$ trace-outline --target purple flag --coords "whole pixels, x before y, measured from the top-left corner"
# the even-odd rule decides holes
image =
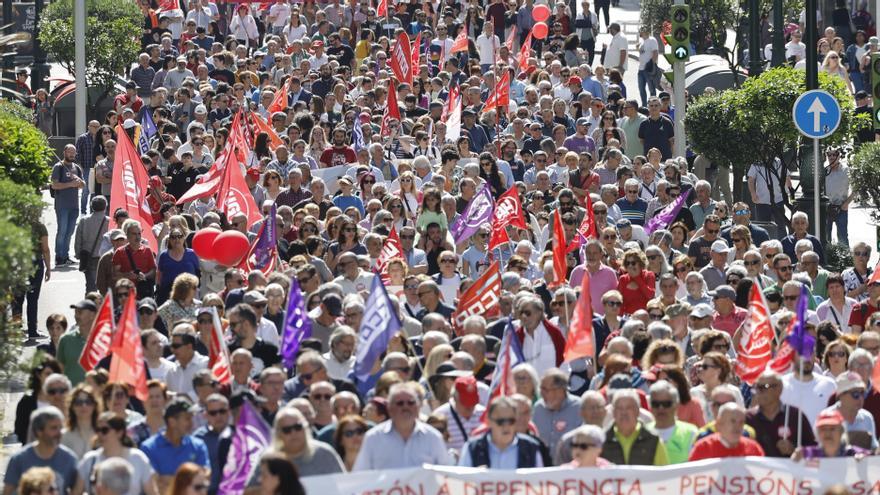
[[[305,339],[311,337],[312,333],[311,321],[306,310],[306,302],[299,285],[296,275],[291,275],[290,291],[285,319],[285,327],[283,332],[280,352],[283,365],[288,369],[292,369],[294,365],[296,354],[301,343]]]
[[[223,472],[222,480],[218,486],[218,495],[243,495],[249,474],[258,463],[261,456],[270,444],[272,437],[271,428],[249,402],[245,400],[242,406],[241,411]]]
[[[494,210],[495,202],[487,183],[484,183],[482,187],[470,201],[467,205],[462,213],[449,229],[456,244],[476,233],[480,226],[491,221]]]
[[[807,332],[806,325],[808,301],[810,296],[805,285],[801,285],[801,293],[796,308],[796,322],[792,331],[786,338],[789,345],[801,356],[807,358],[812,356],[815,346],[815,338]]]
[[[688,189],[686,193],[679,195],[677,199],[665,207],[644,225],[644,230],[646,234],[651,235],[654,231],[666,228],[676,217],[686,202],[691,193],[692,189]]]
[[[259,269],[265,273],[267,268],[270,267],[268,271],[274,270],[275,260],[277,253],[277,205],[273,203],[269,213],[260,230],[253,252],[253,264],[252,269]]]
[[[386,290],[379,274],[374,274],[370,295],[366,302],[359,333],[359,340],[357,347],[356,361],[354,367],[354,374],[357,379],[362,382],[368,379],[377,360],[386,351],[392,336],[401,329],[401,322],[390,301]]]

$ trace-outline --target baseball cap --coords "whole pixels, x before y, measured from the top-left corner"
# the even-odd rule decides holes
[[[717,240],[712,243],[711,248],[711,252],[716,253],[725,253],[729,252],[729,248],[726,242],[722,240]]]
[[[164,410],[163,417],[166,419],[173,417],[181,413],[188,412],[192,412],[195,406],[190,402],[182,397],[178,396],[170,401],[166,406]]]
[[[126,237],[124,233],[121,229],[112,229],[109,234],[109,237],[111,241],[122,239],[126,239]]]
[[[196,114],[208,114],[207,109],[204,104],[200,104],[195,107],[194,112]]]
[[[692,317],[699,318],[703,318],[708,317],[713,315],[714,311],[708,304],[702,303],[697,305],[691,310],[690,315]]]
[[[857,373],[850,371],[840,375],[836,378],[837,394],[839,395],[854,389],[865,389],[866,387],[865,383]]]
[[[454,388],[457,394],[456,401],[463,406],[469,408],[476,406],[479,402],[479,397],[476,379],[473,375],[468,376],[461,376],[455,379]]]
[[[251,177],[252,178],[259,179],[260,175],[260,172],[258,168],[251,168],[247,170],[247,175]]]
[[[246,304],[255,305],[267,303],[267,298],[261,293],[258,291],[253,290],[246,292],[243,299]]]
[[[123,128],[126,129],[130,129],[136,127],[136,122],[132,119],[126,119],[123,123]]]
[[[568,85],[576,84],[579,85],[582,83],[581,78],[577,76],[571,76],[568,81]]]
[[[318,47],[322,47],[324,46],[324,42],[321,40],[316,40],[312,42],[312,47],[314,48]]]
[[[662,100],[663,99],[668,99],[670,98],[670,94],[669,93],[664,91],[665,92],[661,92],[658,94],[658,98]]]
[[[138,302],[137,308],[138,310],[147,308],[156,311],[157,305],[154,299],[150,297],[145,297]]]
[[[84,299],[72,305],[71,304],[70,308],[75,309],[85,310],[89,310],[97,313],[97,308],[95,304],[92,300]]]
[[[336,317],[340,316],[342,313],[342,301],[339,295],[332,293],[328,293],[322,298],[321,302],[326,308],[330,315]]]
[[[583,118],[579,118],[576,122],[576,125],[581,125],[589,127],[591,124],[589,120],[590,119],[585,118],[581,117]]]
[[[627,389],[632,388],[632,382],[631,377],[623,373],[619,373],[612,376],[608,383],[608,388],[613,390],[620,389]]]
[[[438,366],[435,372],[435,376],[448,377],[455,378],[464,377],[472,375],[472,373],[467,371],[459,370],[455,367],[453,363],[449,361],[445,361]]]
[[[873,36],[869,38],[868,43],[875,46],[879,44],[880,44],[880,38],[877,37],[877,36]]]
[[[869,95],[866,91],[862,90],[856,92],[855,97],[857,100],[862,99],[868,98],[870,96]]]
[[[138,86],[134,81],[130,81],[126,83],[125,88],[128,89],[137,89],[138,87]]]
[[[692,306],[685,302],[681,302],[670,305],[666,307],[665,312],[666,316],[670,318],[685,315],[689,315],[692,310]]]
[[[825,426],[842,426],[844,422],[844,418],[840,412],[836,410],[825,410],[820,413],[817,418],[815,425],[816,429]]]
[[[710,294],[715,298],[725,298],[736,301],[736,292],[731,286],[727,285],[720,285]]]

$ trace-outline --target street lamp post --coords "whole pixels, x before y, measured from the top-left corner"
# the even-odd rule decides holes
[[[774,0],[773,5],[773,22],[772,45],[772,53],[771,66],[778,67],[784,64],[785,60],[785,51],[783,31],[784,21],[783,4],[782,0]]]
[[[41,88],[48,90],[49,85],[46,79],[50,74],[50,68],[47,62],[47,57],[46,53],[43,49],[39,40],[39,34],[40,30],[39,26],[44,8],[45,0],[35,0],[35,18],[33,48],[33,56],[34,60],[31,75],[31,83],[33,92]]]
[[[749,26],[749,77],[757,77],[762,71],[763,65],[762,48],[760,45],[760,30],[761,20],[759,4],[759,0],[749,0],[749,15],[750,19]]]
[[[3,57],[2,83],[2,87],[8,90],[15,90],[14,57],[8,55]],[[3,20],[2,25],[11,24],[12,22],[12,0],[3,0],[2,8]],[[1,53],[0,55],[7,55]]]

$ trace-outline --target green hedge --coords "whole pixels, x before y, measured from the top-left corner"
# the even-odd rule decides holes
[[[0,108],[0,177],[9,179],[16,184],[27,186],[33,191],[37,191],[49,182],[53,154],[45,135],[30,122],[22,119],[13,113]]]

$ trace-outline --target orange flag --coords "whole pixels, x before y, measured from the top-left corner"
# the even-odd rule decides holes
[[[273,100],[267,109],[267,110],[271,118],[271,114],[278,111],[284,111],[288,106],[288,87],[290,79],[289,77],[285,83],[276,93]]]
[[[266,132],[269,137],[269,143],[268,143],[270,150],[274,152],[278,147],[284,144],[284,143],[272,127],[256,112],[250,112],[257,132]]]
[[[555,278],[552,287],[557,287],[566,283],[567,273],[566,253],[567,253],[564,230],[562,224],[560,211],[557,207],[554,214],[553,239],[553,269]]]
[[[146,379],[146,370],[136,311],[136,298],[133,292],[128,298],[121,316],[118,329],[113,339],[110,350],[113,356],[111,362],[109,378],[112,383],[118,381],[132,385],[136,397],[142,401],[147,400],[148,394]]]
[[[450,50],[450,54],[463,51],[467,52],[469,48],[467,34],[468,30],[466,24],[460,32],[454,41],[452,46]]]
[[[594,333],[592,323],[592,309],[590,289],[590,276],[587,271],[583,277],[580,296],[577,300],[574,312],[569,326],[564,353],[563,361],[567,362],[584,357],[595,357],[595,350]]]
[[[86,371],[92,370],[97,364],[101,360],[106,357],[109,351],[113,335],[113,326],[112,291],[108,290],[108,294],[104,298],[102,304],[94,321],[87,341],[82,351],[79,362],[82,368]]]

